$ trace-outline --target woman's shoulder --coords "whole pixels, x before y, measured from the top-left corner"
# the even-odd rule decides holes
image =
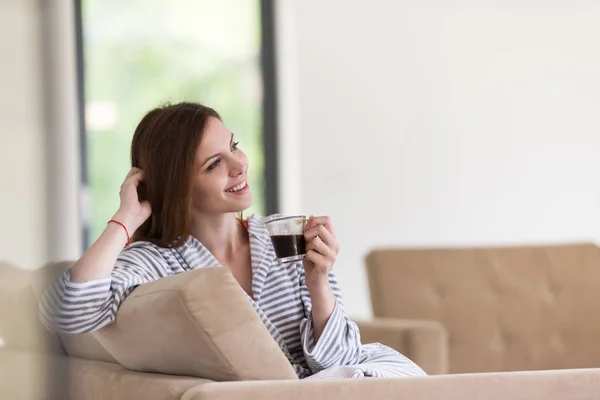
[[[120,277],[126,280],[141,278],[143,282],[147,282],[184,271],[171,249],[161,247],[153,243],[145,241],[138,241],[133,243],[122,251],[118,257],[112,275]]]

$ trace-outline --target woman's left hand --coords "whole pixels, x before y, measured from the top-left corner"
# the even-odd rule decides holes
[[[338,241],[331,223],[331,219],[327,216],[315,217],[311,216],[308,220],[304,231],[304,235],[306,242],[306,257],[303,262],[304,266],[306,283],[308,288],[316,289],[320,287],[329,287],[328,275],[334,264],[339,253],[339,246]]]

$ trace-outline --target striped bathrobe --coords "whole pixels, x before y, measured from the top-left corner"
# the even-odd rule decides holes
[[[394,350],[381,344],[361,344],[359,331],[356,324],[345,314],[341,293],[333,271],[329,279],[336,301],[334,309],[319,340],[315,344],[311,312],[311,300],[305,282],[302,262],[280,264],[277,260],[266,228],[261,218],[254,216],[247,220],[251,252],[253,298],[246,296],[259,316],[294,368],[299,378],[360,377],[391,377],[424,375],[423,370],[407,358]],[[219,265],[215,257],[195,237],[191,237],[180,248],[163,248],[148,242],[135,242],[121,253],[110,277],[82,283],[71,282],[68,270],[47,289],[40,303],[40,316],[43,323],[49,328],[66,333],[76,334],[95,331],[114,321],[120,304],[137,286],[168,276],[203,267]]]

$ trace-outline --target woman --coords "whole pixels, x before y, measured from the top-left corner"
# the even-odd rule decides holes
[[[120,207],[97,240],[65,274],[47,290],[40,304],[41,320],[49,327],[62,332],[75,334],[95,331],[114,321],[119,305],[136,286],[167,276],[206,266],[222,265],[232,273],[272,335],[284,352],[300,378],[313,377],[404,376],[425,375],[418,366],[397,352],[380,344],[361,345],[358,327],[345,314],[339,288],[331,269],[337,257],[339,247],[330,219],[326,217],[310,217],[306,227],[307,255],[303,262],[278,264],[265,224],[255,215],[244,222],[235,215],[251,206],[252,196],[247,180],[248,159],[214,110],[198,104],[182,103],[152,110],[140,122],[133,137],[131,154],[132,168],[120,188]]]

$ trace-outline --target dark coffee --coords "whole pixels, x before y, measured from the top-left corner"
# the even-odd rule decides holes
[[[307,253],[306,252],[306,244],[304,236],[300,234],[296,235],[280,235],[270,236],[277,256],[277,258],[281,259],[295,256]]]

